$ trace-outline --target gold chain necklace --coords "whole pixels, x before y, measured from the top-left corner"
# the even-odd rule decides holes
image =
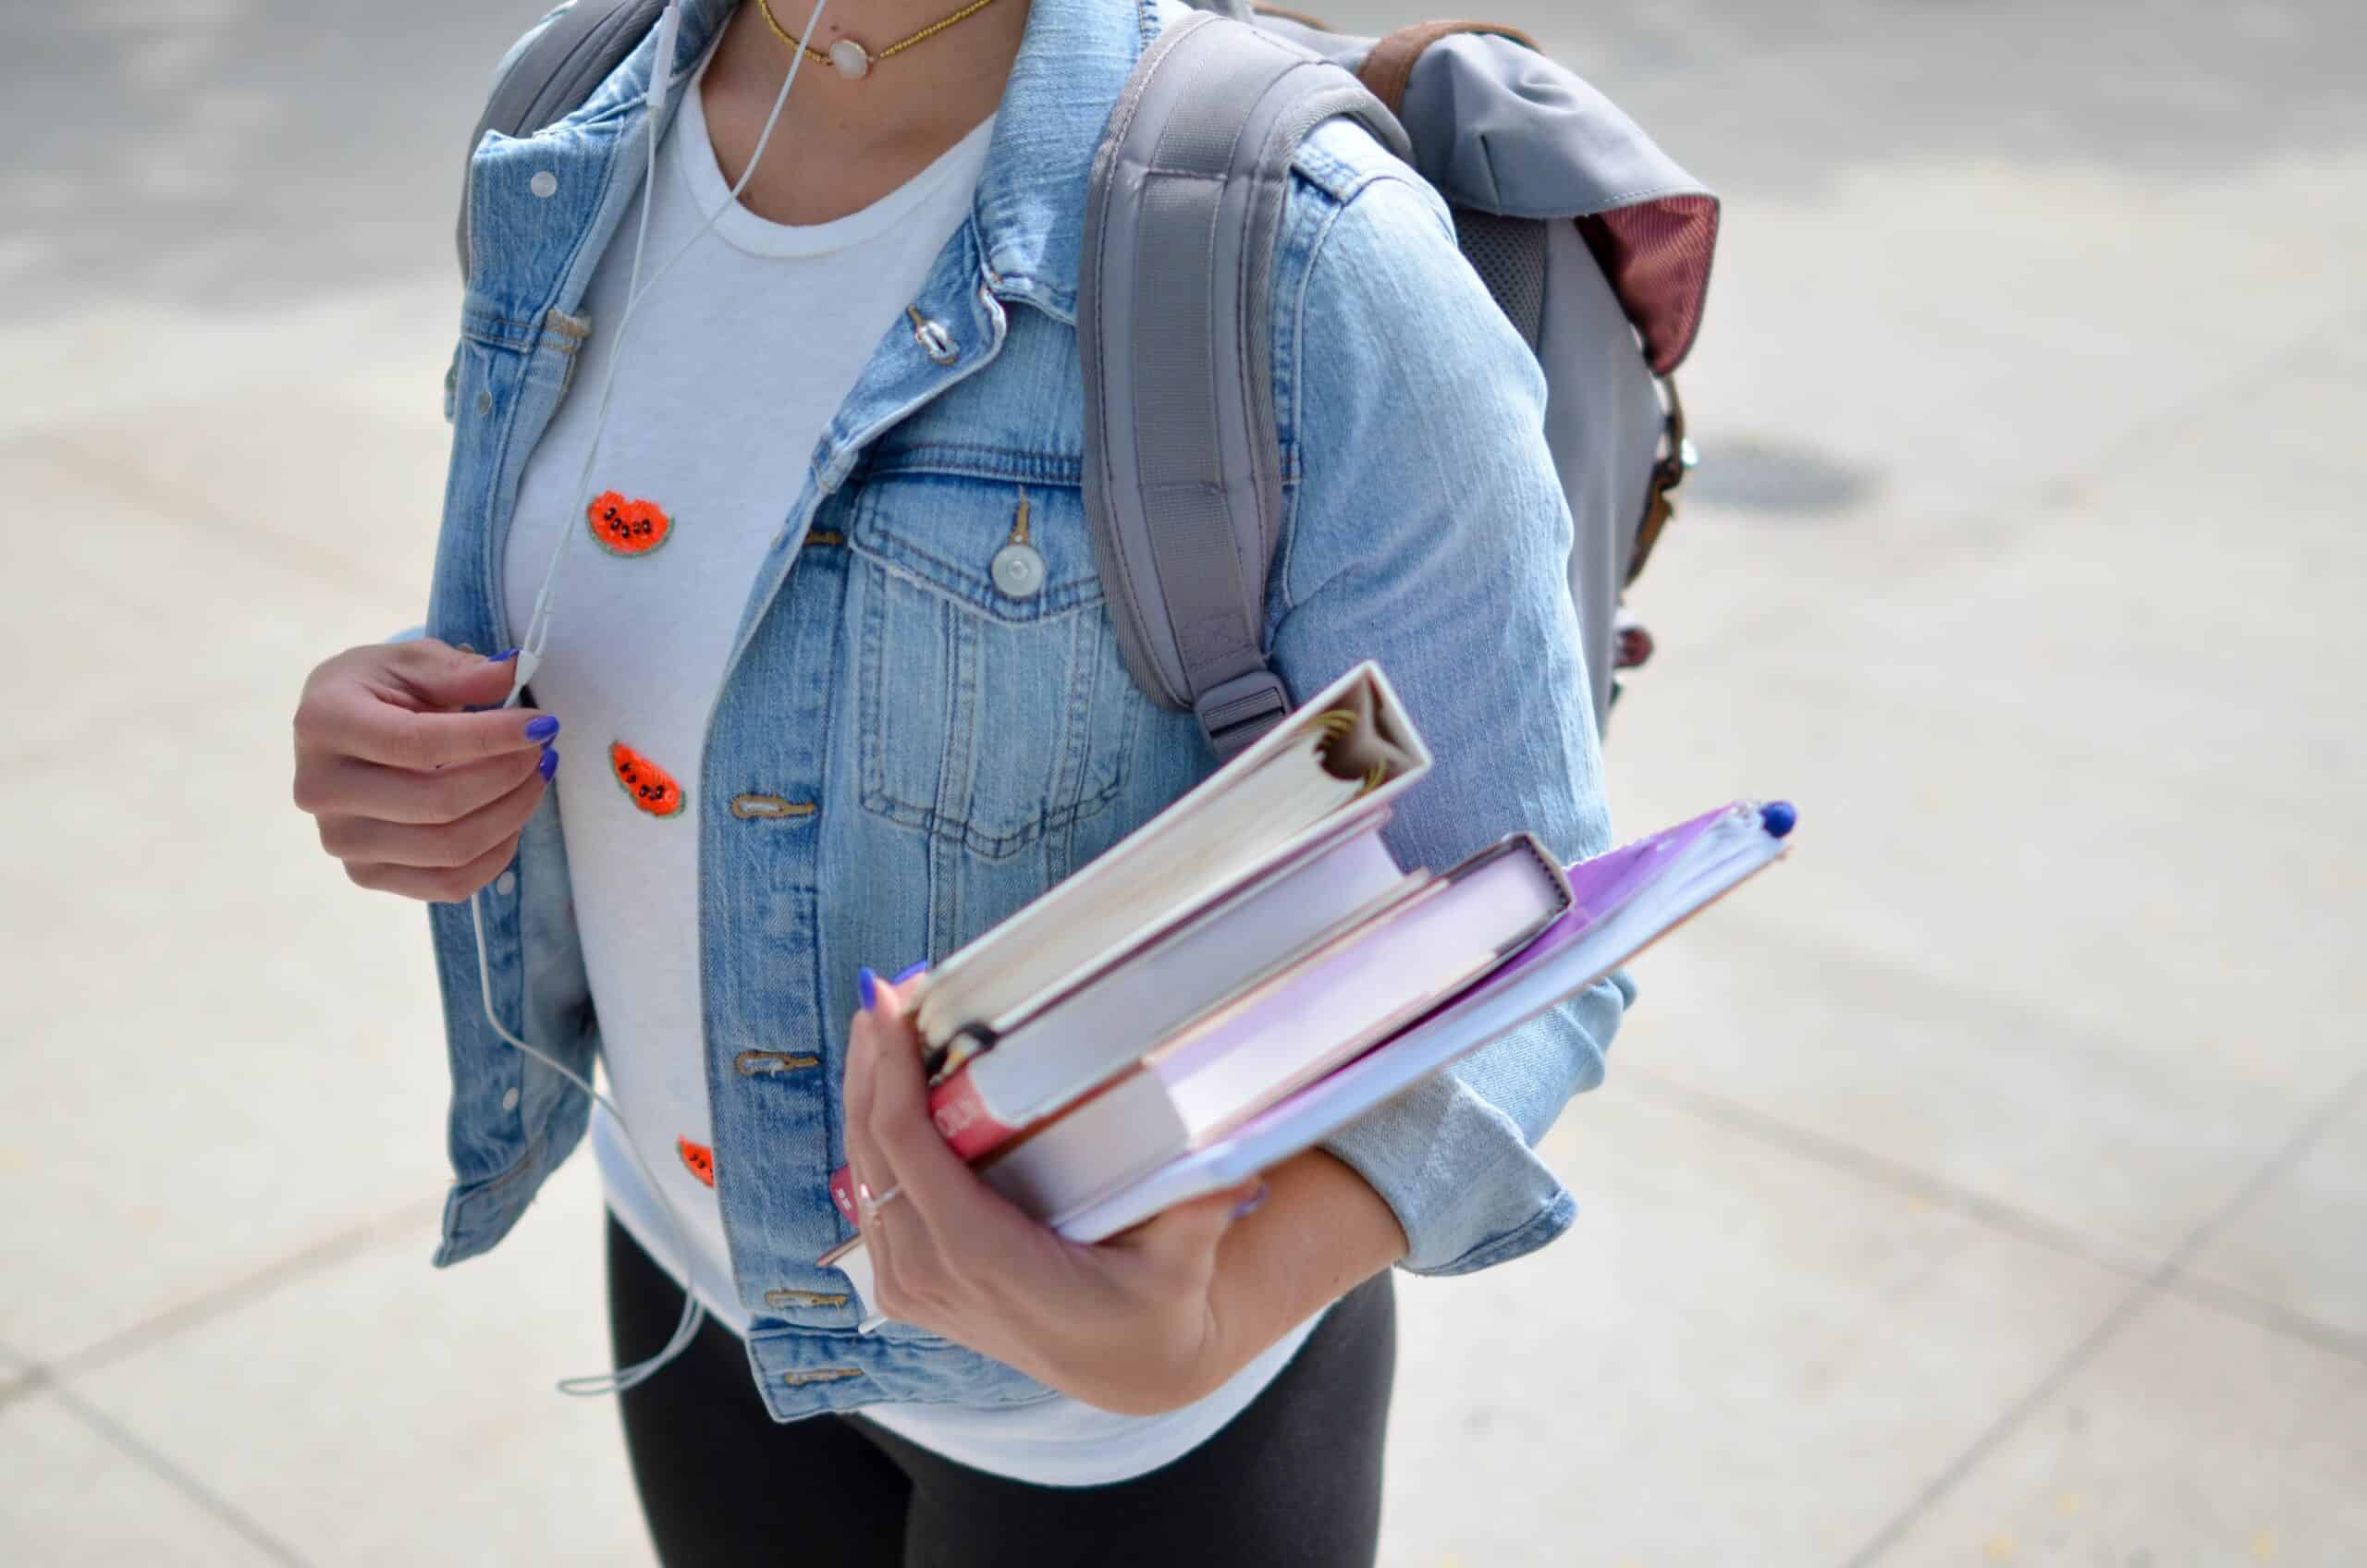
[[[852,39],[840,39],[826,52],[804,46],[802,52],[814,63],[830,66],[850,81],[867,77],[874,65],[914,46],[986,9],[994,0],[972,0],[969,4],[940,20],[874,53]],[[768,0],[758,0],[759,8],[769,28],[782,43],[793,50],[801,48],[799,39],[784,29],[772,11]]]

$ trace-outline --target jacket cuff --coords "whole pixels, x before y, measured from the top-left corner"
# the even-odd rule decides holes
[[[505,1238],[527,1209],[549,1173],[546,1140],[538,1136],[514,1165],[488,1179],[456,1182],[448,1194],[440,1242],[433,1259],[434,1267],[445,1268],[485,1253]]]
[[[1321,1146],[1355,1170],[1390,1205],[1409,1242],[1408,1251],[1398,1266],[1417,1275],[1465,1274],[1534,1251],[1568,1229],[1576,1216],[1576,1201],[1536,1156],[1510,1118],[1450,1074],[1431,1078],[1340,1130]]]
[[[1475,1271],[1535,1251],[1568,1229],[1576,1218],[1576,1201],[1533,1150],[1571,1096],[1600,1084],[1607,1046],[1634,994],[1632,981],[1622,971],[1343,1128],[1321,1146],[1352,1168],[1389,1204],[1409,1243],[1400,1266],[1416,1274],[1450,1275]]]

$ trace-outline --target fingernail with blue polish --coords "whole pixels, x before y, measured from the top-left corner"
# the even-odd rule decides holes
[[[877,1000],[877,976],[868,966],[859,969],[858,988],[862,1010],[865,1012],[874,1011]]]
[[[514,647],[509,650],[490,656],[488,662],[497,664],[508,662],[517,657],[522,650]]]
[[[1231,1217],[1236,1221],[1245,1218],[1256,1211],[1267,1198],[1269,1189],[1268,1183],[1261,1182],[1255,1193],[1236,1206]]]
[[[899,986],[925,972],[929,966],[926,960],[911,965],[894,976],[891,984]]]
[[[524,737],[530,741],[539,742],[548,741],[559,732],[560,723],[556,717],[546,715],[541,715],[530,720],[524,728]]]
[[[555,749],[546,746],[537,764],[537,770],[541,778],[546,782],[554,778],[560,757]]]
[[[1760,811],[1763,827],[1770,836],[1780,839],[1788,836],[1797,824],[1797,810],[1791,802],[1783,801],[1772,801],[1761,804]]]

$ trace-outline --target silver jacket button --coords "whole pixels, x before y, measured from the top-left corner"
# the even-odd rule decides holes
[[[941,366],[949,366],[958,361],[960,356],[958,347],[948,328],[939,321],[915,319],[915,339],[933,361]]]
[[[998,589],[1009,598],[1024,598],[1032,596],[1043,587],[1048,573],[1043,558],[1032,545],[1015,543],[1007,545],[998,551],[991,562],[991,575]]]

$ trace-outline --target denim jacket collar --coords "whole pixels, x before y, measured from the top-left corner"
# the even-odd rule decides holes
[[[976,216],[987,263],[999,290],[1073,324],[1089,176],[1110,108],[1161,25],[1159,0],[1036,0],[1012,76],[978,191]]]
[[[1088,178],[1112,102],[1162,24],[1160,0],[1035,0],[977,189],[975,216],[985,267],[994,291],[1073,324]],[[742,0],[683,0],[680,57],[695,60],[705,52]],[[611,113],[646,90],[654,42],[648,43],[578,112],[583,118]]]

